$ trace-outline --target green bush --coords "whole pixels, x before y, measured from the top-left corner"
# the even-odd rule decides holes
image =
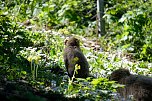
[[[152,53],[151,55],[152,47],[152,36],[151,38],[152,33],[151,32],[152,28],[151,25],[152,27],[151,21],[152,23],[151,16],[151,11],[152,9],[150,1],[148,1],[144,3],[143,1],[139,2],[135,1],[125,1],[127,2],[117,3],[114,7],[108,8],[106,13],[105,16],[107,23],[109,23],[110,31],[108,32],[112,39],[115,47],[118,47],[123,49],[125,50],[126,48],[128,52],[135,53],[135,56],[137,59],[151,62],[152,60]],[[120,13],[118,12],[123,12],[119,18],[118,17],[117,13]],[[148,9],[146,8],[149,7]],[[112,31],[114,32],[109,32]]]

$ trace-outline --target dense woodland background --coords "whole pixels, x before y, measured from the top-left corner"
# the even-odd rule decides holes
[[[58,101],[65,100],[77,100],[75,101],[87,99],[91,101],[108,100],[118,101],[122,98],[116,93],[116,89],[123,86],[113,81],[109,81],[108,78],[111,72],[119,68],[126,68],[130,70],[132,74],[137,74],[152,77],[152,0],[104,0],[104,11],[105,29],[106,33],[100,37],[98,37],[96,10],[97,10],[96,0],[1,0],[0,3],[0,97],[2,101],[18,101],[22,100],[29,101],[48,101],[54,99]],[[73,84],[69,79],[66,72],[63,60],[64,39],[71,36],[76,36],[81,42],[81,47],[90,65],[90,73],[97,78],[95,79],[88,78],[86,79],[79,79]]]

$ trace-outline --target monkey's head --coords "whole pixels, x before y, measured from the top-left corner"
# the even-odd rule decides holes
[[[79,44],[79,40],[77,38],[73,37],[70,38],[65,40],[65,45],[68,46],[75,46],[79,47],[80,45]]]
[[[118,81],[121,80],[121,79],[131,75],[129,71],[130,70],[125,69],[121,68],[123,69],[119,69],[113,72],[112,73],[110,77],[110,80]]]

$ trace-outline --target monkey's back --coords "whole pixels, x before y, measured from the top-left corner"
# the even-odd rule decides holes
[[[119,92],[120,92],[124,95],[123,96],[127,97],[127,96],[132,94],[133,95],[134,95],[135,100],[138,101],[151,101],[152,97],[152,78],[150,77],[148,77],[140,75],[131,75],[124,78],[122,78],[119,82],[119,83],[124,84],[127,86],[123,89],[120,89]]]
[[[78,69],[78,74],[77,74],[74,76],[80,78],[84,78],[88,77],[89,73],[89,65],[87,61],[87,60],[82,52],[79,47],[73,46],[67,46],[64,50],[64,60],[65,64],[69,77],[72,77],[74,72],[75,66],[77,63],[80,67],[79,71]]]

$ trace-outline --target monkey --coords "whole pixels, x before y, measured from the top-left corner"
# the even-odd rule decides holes
[[[109,79],[115,81],[116,81],[120,84],[126,85],[125,86],[124,88],[120,88],[118,89],[118,93],[120,93],[120,95],[126,99],[127,99],[129,95],[133,95],[133,99],[136,101],[151,101],[152,99],[152,78],[150,77],[145,76],[141,75],[134,75],[130,73],[128,69],[126,69],[122,68],[117,70],[113,72],[111,73],[113,74],[111,74]]]
[[[87,78],[89,75],[89,64],[86,58],[82,52],[80,48],[80,43],[78,39],[74,37],[72,37],[66,40],[65,41],[65,42],[64,57],[63,55],[64,59],[64,61],[66,69],[68,73],[68,75],[71,79],[73,76],[76,64],[81,67],[80,68],[79,70],[78,68],[76,75],[75,73],[75,78]]]

